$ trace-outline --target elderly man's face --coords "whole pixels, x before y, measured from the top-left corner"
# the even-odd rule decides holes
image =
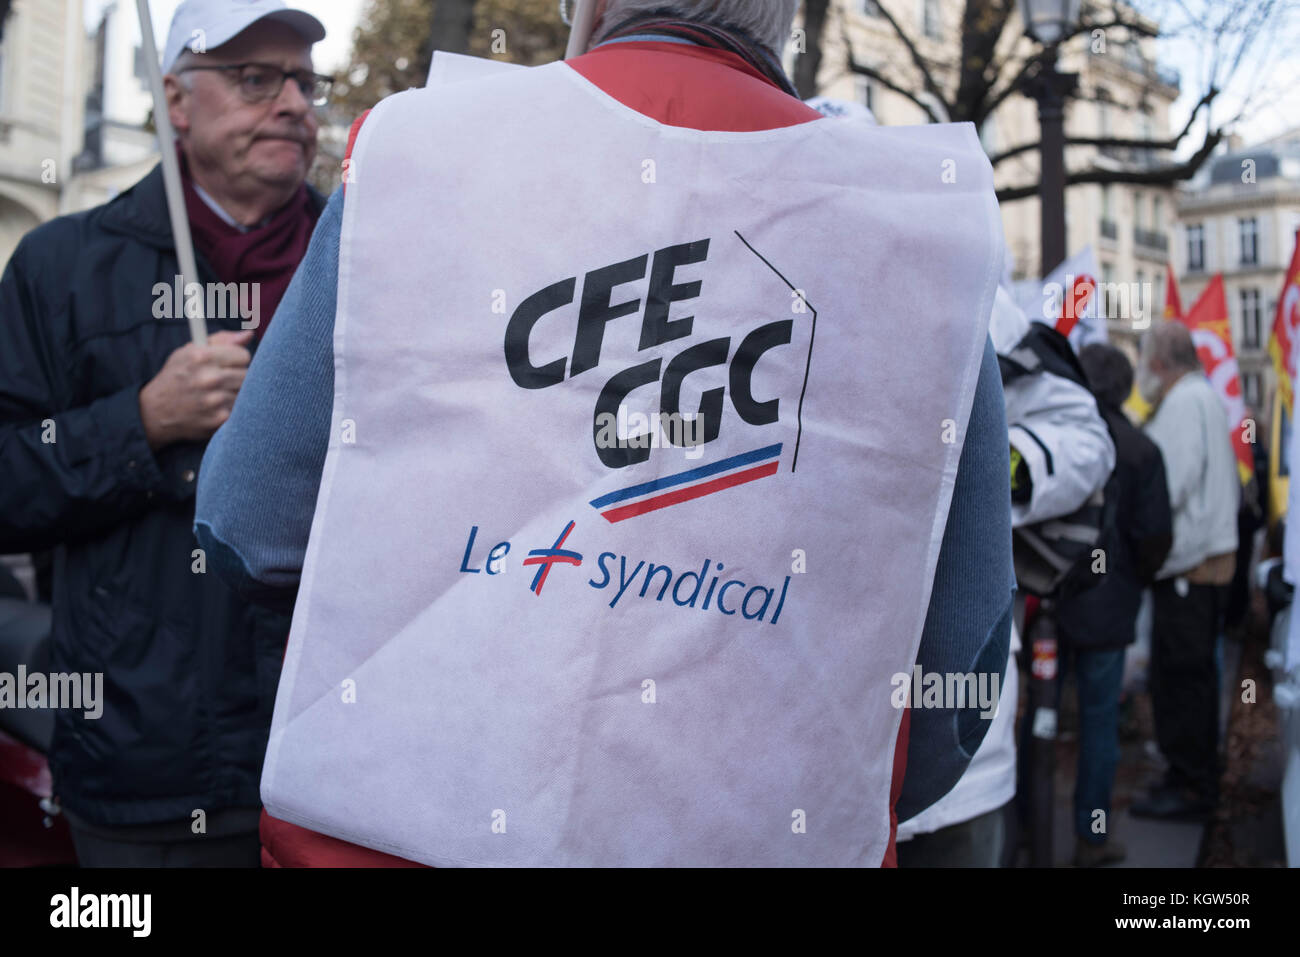
[[[1139,393],[1148,403],[1158,402],[1171,383],[1167,381],[1169,377],[1169,370],[1161,360],[1153,354],[1156,350],[1154,342],[1148,342],[1145,346],[1134,374]]]
[[[241,94],[238,71],[202,70],[185,71],[185,84],[168,77],[169,115],[191,164],[221,178],[232,187],[244,191],[294,188],[304,180],[315,154],[318,125],[312,104],[290,77],[273,100],[251,103]],[[189,61],[191,65],[211,66],[248,63],[271,64],[286,70],[312,70],[310,47],[295,30],[273,20],[256,23],[220,47]]]

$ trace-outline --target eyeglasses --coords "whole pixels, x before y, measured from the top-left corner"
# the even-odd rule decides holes
[[[273,101],[280,95],[286,79],[292,78],[305,99],[316,106],[324,105],[328,100],[334,77],[317,74],[309,70],[285,70],[273,64],[259,63],[243,63],[224,65],[194,65],[183,67],[178,73],[202,70],[229,72],[235,73],[235,81],[241,97],[250,104]]]

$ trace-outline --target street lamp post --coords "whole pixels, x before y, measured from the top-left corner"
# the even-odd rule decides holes
[[[1060,73],[1057,68],[1058,46],[1079,14],[1080,0],[1020,0],[1022,16],[1028,36],[1043,46],[1023,86],[1024,93],[1037,101],[1040,126],[1040,198],[1041,216],[1040,276],[1047,277],[1066,257],[1064,104],[1077,85],[1078,75]],[[1057,633],[1053,603],[1045,599],[1027,637],[1032,663],[1028,685],[1030,733],[1028,748],[1020,755],[1028,796],[1031,865],[1038,867],[1052,867],[1056,722],[1059,693],[1057,681]]]
[[[1066,100],[1077,87],[1078,74],[1062,73],[1057,70],[1058,45],[1068,29],[1078,19],[1080,0],[1020,0],[1026,35],[1042,45],[1036,67],[1024,81],[1023,91],[1037,102],[1040,127],[1040,201],[1041,215],[1040,248],[1041,252],[1040,275],[1046,276],[1066,258],[1065,198],[1065,161],[1064,109]]]

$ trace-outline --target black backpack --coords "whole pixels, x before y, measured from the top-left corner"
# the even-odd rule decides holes
[[[1108,553],[1117,531],[1118,479],[1114,469],[1106,483],[1074,512],[1013,530],[1013,559],[1017,583],[1022,590],[1041,598],[1063,599],[1093,587],[1102,580],[1103,573],[1094,571],[1094,553],[1098,548]],[[1039,322],[1031,322],[1029,330],[1009,354],[998,357],[1004,387],[1022,377],[1049,372],[1080,385],[1093,394],[1084,372],[1067,338],[1055,329]]]

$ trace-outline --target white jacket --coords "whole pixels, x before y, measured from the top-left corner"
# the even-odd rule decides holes
[[[1169,555],[1156,577],[1160,580],[1188,572],[1209,557],[1235,551],[1238,543],[1236,519],[1241,487],[1226,414],[1222,402],[1204,375],[1198,372],[1183,375],[1162,399],[1146,430],[1163,455],[1173,519],[1173,542]]]
[[[1014,528],[1072,513],[1106,482],[1116,462],[1113,443],[1092,394],[1082,386],[1047,371],[1016,379],[1004,389],[1010,443],[1023,455],[1032,481],[1032,494],[1029,503],[1012,505],[1012,521]],[[1000,286],[992,315],[990,332],[995,350],[1002,356],[1011,352],[1029,329],[1029,319]]]

